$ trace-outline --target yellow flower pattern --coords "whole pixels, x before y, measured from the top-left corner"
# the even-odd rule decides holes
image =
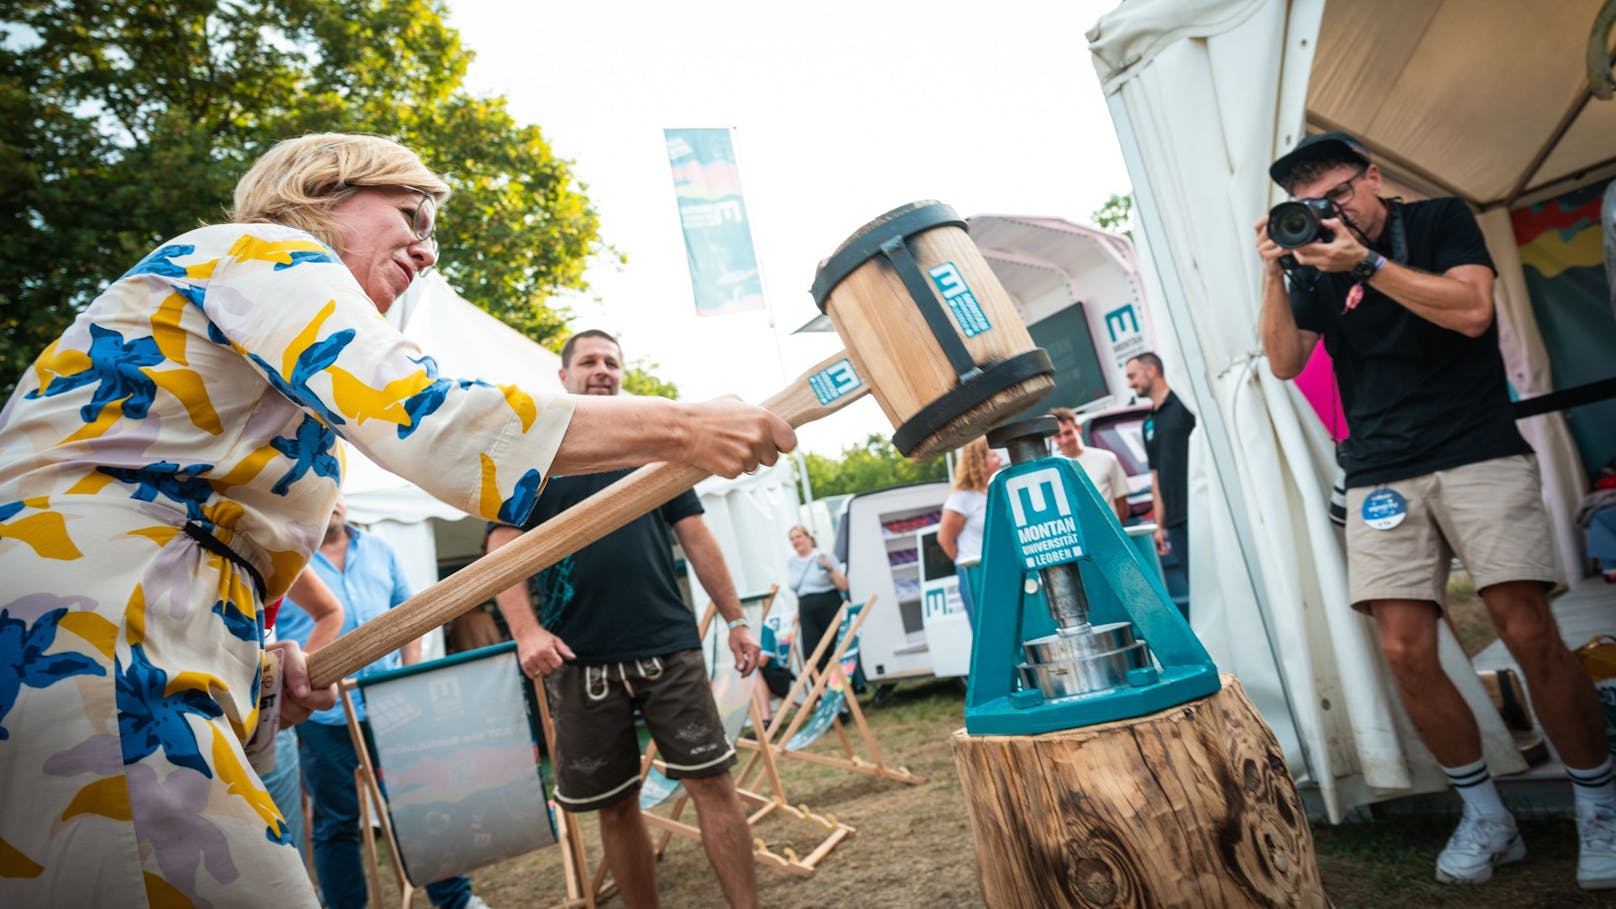
[[[281,820],[240,744],[257,724],[265,600],[282,596],[317,545],[341,484],[344,442],[456,507],[488,519],[518,524],[530,509],[572,414],[571,398],[439,375],[436,362],[388,326],[337,255],[305,232],[273,225],[221,225],[197,229],[163,244],[105,290],[30,367],[0,418],[0,699],[0,905],[314,905],[313,894]]]

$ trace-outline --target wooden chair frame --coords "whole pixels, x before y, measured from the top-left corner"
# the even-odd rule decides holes
[[[906,767],[889,765],[885,760],[840,664],[850,643],[856,639],[876,600],[872,594],[852,623],[847,634],[839,639],[834,631],[824,634],[811,655],[802,658],[803,669],[782,703],[781,709],[755,741],[743,741],[736,744],[755,752],[738,777],[743,788],[768,775],[778,775],[773,769],[775,758],[782,757],[805,761],[913,785],[923,783],[925,779],[911,773]],[[802,750],[791,750],[786,746],[811,716],[833,678],[840,681],[846,694],[844,702],[868,758],[859,755],[841,718],[834,719],[832,724],[842,752],[841,757]],[[851,603],[843,603],[829,628],[839,630]],[[828,647],[833,649],[825,671],[818,670],[819,660]],[[791,643],[795,654],[801,655],[801,639],[799,633]]]

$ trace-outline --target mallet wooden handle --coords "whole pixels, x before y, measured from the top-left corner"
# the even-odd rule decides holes
[[[673,462],[655,462],[629,474],[506,545],[420,592],[416,596],[352,631],[308,658],[308,672],[316,689],[331,685],[414,639],[468,611],[502,591],[668,501],[710,474],[701,468]],[[837,411],[869,391],[843,351],[815,365],[762,405],[796,428]]]

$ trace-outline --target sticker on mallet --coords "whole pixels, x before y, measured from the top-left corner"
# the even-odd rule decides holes
[[[1361,512],[1364,523],[1375,530],[1389,530],[1401,524],[1407,515],[1406,501],[1399,493],[1390,489],[1377,489],[1367,495],[1362,505]]]
[[[947,261],[931,268],[927,273],[947,303],[961,332],[967,337],[973,337],[989,330],[991,326],[976,297],[953,261]]]
[[[827,405],[857,390],[862,387],[862,381],[848,358],[843,358],[808,377],[808,382],[820,405]]]

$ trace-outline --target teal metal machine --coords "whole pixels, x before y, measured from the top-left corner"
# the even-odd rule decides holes
[[[1147,565],[1089,479],[1066,458],[1048,456],[1046,437],[1057,431],[1054,418],[1042,417],[1003,425],[989,434],[990,445],[1009,450],[1011,464],[990,482],[981,562],[971,573],[975,616],[972,661],[967,690],[966,729],[972,735],[1026,735],[1079,727],[1148,714],[1215,693],[1221,688],[1217,669],[1164,588],[1159,573]]]

